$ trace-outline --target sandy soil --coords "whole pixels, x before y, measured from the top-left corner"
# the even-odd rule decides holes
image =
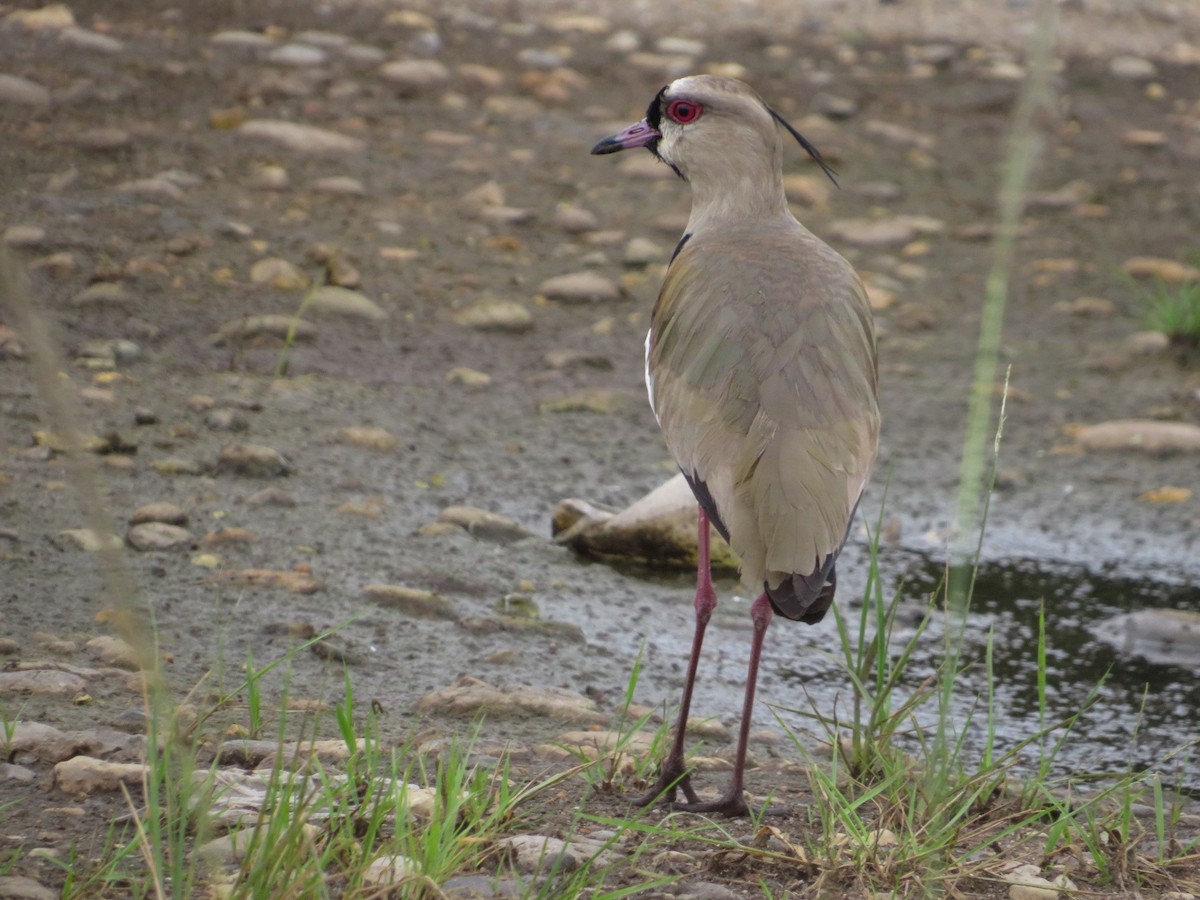
[[[76,3],[76,23],[120,40],[106,51],[69,44],[55,31],[0,25],[0,70],[38,82],[54,94],[49,106],[0,105],[0,223],[45,229],[22,247],[40,314],[54,325],[92,433],[121,437],[104,464],[106,495],[120,532],[136,507],[163,500],[184,508],[195,544],[130,555],[178,689],[232,683],[249,652],[260,662],[285,651],[297,633],[336,625],[359,695],[381,703],[389,738],[457,729],[457,722],[413,714],[415,700],[467,673],[497,683],[569,686],[614,709],[643,639],[647,660],[637,699],[652,704],[674,699],[691,631],[686,575],[646,580],[582,561],[547,539],[552,508],[566,496],[622,507],[672,474],[642,394],[641,342],[662,266],[622,264],[627,240],[648,237],[668,255],[687,207],[686,187],[666,174],[586,155],[594,140],[639,117],[674,62],[637,57],[663,35],[704,39],[691,68],[739,62],[755,85],[818,144],[839,170],[842,189],[825,196],[812,178],[797,213],[849,257],[881,292],[884,453],[864,509],[874,518],[887,483],[888,582],[896,581],[942,547],[952,520],[968,380],[972,371],[998,175],[1021,62],[1010,50],[1024,18],[1006,14],[985,43],[938,6],[814,5],[799,16],[737,5],[712,28],[690,20],[664,32],[628,13],[639,47],[613,47],[610,29],[562,30],[542,4],[479,5],[471,15],[436,8],[436,39],[414,18],[385,20],[375,5]],[[1069,31],[1036,187],[1045,195],[1027,213],[1011,290],[1002,365],[1012,365],[1012,388],[986,557],[1067,563],[1174,587],[1200,576],[1197,499],[1150,503],[1143,494],[1165,486],[1197,489],[1196,457],[1078,453],[1067,426],[1133,417],[1200,422],[1196,358],[1130,349],[1142,325],[1140,298],[1120,267],[1139,254],[1196,263],[1200,225],[1200,100],[1194,16],[1146,4],[1132,21],[1068,3],[1068,24],[1091,10],[1092,32]],[[89,556],[61,532],[83,526],[59,457],[34,441],[46,426],[26,361],[0,347],[0,635],[14,640],[11,659],[88,662],[82,644],[112,627],[96,618],[107,603]],[[286,352],[276,337],[230,346],[211,337],[239,316],[294,313],[305,294],[250,281],[254,262],[279,256],[319,279],[319,243],[353,266],[386,319],[316,316],[317,337]],[[378,75],[378,62],[329,47],[327,60],[307,67],[272,64],[259,49],[213,43],[217,31],[264,28],[280,44],[306,28],[341,34],[395,58],[434,56],[448,67],[448,81],[406,90]],[[772,724],[766,703],[797,703],[792,675],[832,681],[828,626],[778,630],[768,648],[760,724]],[[747,635],[743,602],[724,604],[696,707],[734,723]],[[138,697],[115,689],[80,707],[51,694],[2,700],[25,720],[131,729]],[[362,150],[324,155],[296,152],[226,127],[250,117],[309,123],[362,140]],[[307,652],[267,680],[268,691],[335,702],[341,694],[341,666]],[[421,530],[453,504],[471,504],[511,518],[538,537],[509,543],[478,539],[460,528]],[[411,618],[363,599],[361,587],[380,582],[440,592],[460,621]],[[238,440],[274,447],[292,464],[288,478],[247,478],[217,467],[220,448]],[[619,299],[570,304],[539,296],[544,279],[589,268],[621,286]],[[507,594],[531,597],[545,619],[578,626],[581,636],[503,631],[493,617]],[[300,567],[320,584],[314,593],[232,585],[212,577],[224,569]],[[532,313],[528,331],[473,330],[455,316],[483,299],[514,300]],[[1122,25],[1158,70],[1144,79],[1112,75],[1107,51]],[[863,246],[849,220],[905,217],[929,219],[885,246]],[[114,370],[94,372],[81,362],[90,342],[120,339],[138,345]],[[488,737],[532,741],[562,730],[558,722],[512,720],[490,724]],[[864,555],[859,534],[841,566],[846,598],[862,589]],[[385,428],[396,441],[377,450],[347,442],[341,428]],[[575,235],[555,215],[562,205],[591,211],[595,225]],[[548,411],[580,390],[607,404],[603,411]],[[502,191],[482,213],[462,197],[490,180]],[[321,193],[319,178],[355,178],[362,194]],[[78,302],[80,292],[97,283],[119,285],[124,297]],[[491,383],[476,388],[447,376],[459,366],[487,374]],[[41,827],[33,810],[5,823],[10,834]],[[283,489],[288,505],[251,501],[264,486]],[[129,183],[175,170],[173,189]],[[194,460],[198,474],[174,474],[164,459]],[[792,173],[814,175],[798,150]],[[556,55],[570,73],[543,68]]]

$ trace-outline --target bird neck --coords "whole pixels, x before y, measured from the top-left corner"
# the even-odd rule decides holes
[[[746,165],[746,159],[726,158],[721,161],[725,165],[698,167],[692,172],[687,173],[692,192],[692,205],[687,231],[694,233],[713,227],[760,221],[790,216],[783,185],[782,173],[777,162],[771,159],[773,165],[763,166]]]
[[[732,186],[727,182],[722,184],[719,190],[705,190],[703,185],[693,184],[692,206],[687,228],[687,232],[696,233],[714,227],[777,219],[791,216],[781,182],[769,185],[750,179],[744,179]]]

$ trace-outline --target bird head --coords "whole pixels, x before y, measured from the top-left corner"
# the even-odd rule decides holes
[[[662,88],[651,102],[643,120],[597,143],[591,150],[591,154],[605,154],[643,146],[672,168],[681,178],[694,184],[698,179],[719,180],[732,184],[749,174],[748,170],[760,168],[771,174],[780,172],[782,165],[782,147],[779,126],[787,130],[833,180],[833,173],[814,146],[779,114],[769,107],[750,86],[737,79],[708,75],[682,77]]]

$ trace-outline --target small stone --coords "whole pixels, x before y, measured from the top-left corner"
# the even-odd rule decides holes
[[[561,397],[540,403],[538,408],[541,413],[589,413],[603,415],[611,415],[629,407],[631,397],[627,392],[604,388],[584,388]]]
[[[272,506],[287,508],[296,507],[295,497],[289,492],[277,487],[269,487],[258,491],[246,498],[246,504],[251,507]]]
[[[916,148],[930,153],[936,148],[937,140],[933,135],[927,134],[893,122],[878,120],[869,120],[863,123],[863,129],[865,133],[873,137],[877,137],[896,145]]]
[[[337,432],[337,436],[342,442],[383,452],[390,452],[396,449],[399,442],[397,438],[385,429],[373,426],[349,426],[341,429]]]
[[[815,98],[815,104],[818,112],[833,120],[843,120],[851,118],[859,112],[859,104],[851,98],[822,93]]]
[[[1163,332],[1153,331],[1141,331],[1128,335],[1121,345],[1124,349],[1134,356],[1153,356],[1164,352],[1170,348],[1170,340]]]
[[[496,181],[487,181],[462,195],[459,200],[460,204],[467,210],[478,211],[486,208],[503,206],[505,202],[505,195],[502,187]]]
[[[56,764],[54,768],[55,785],[66,793],[79,796],[85,796],[100,792],[117,791],[122,784],[132,786],[141,784],[148,770],[146,764],[113,762],[81,755]]]
[[[1148,129],[1130,129],[1122,132],[1122,142],[1130,146],[1155,147],[1165,146],[1168,142],[1168,138],[1165,132]]]
[[[31,225],[13,225],[4,231],[2,241],[9,246],[24,248],[36,247],[46,241],[46,232],[43,227]]]
[[[1074,437],[1085,450],[1104,451],[1136,451],[1152,456],[1164,457],[1179,453],[1200,453],[1200,426],[1177,422],[1168,422],[1153,420],[1117,420],[1099,424],[1072,429]]]
[[[464,676],[450,687],[425,695],[416,705],[417,711],[454,716],[474,716],[480,713],[497,717],[533,715],[567,722],[602,725],[607,722],[607,716],[598,710],[594,701],[579,693],[564,688],[548,687],[516,686],[495,687],[471,676]]]
[[[269,257],[257,261],[252,265],[249,273],[250,281],[255,284],[265,284],[279,290],[298,291],[306,289],[310,282],[308,276],[298,267],[286,260],[276,257]]]
[[[91,529],[83,528],[81,529],[69,529],[59,532],[62,536],[67,537],[74,541],[78,547],[86,552],[98,552],[102,550],[112,550],[121,549],[124,545],[123,539],[114,534],[101,534]]]
[[[456,71],[459,78],[464,84],[477,89],[493,91],[503,87],[505,76],[502,70],[493,67],[475,63],[463,63],[458,66]]]
[[[257,31],[241,30],[226,30],[213,35],[210,39],[212,43],[223,46],[256,49],[268,48],[276,45],[277,41],[274,37]]]
[[[318,329],[313,324],[290,315],[270,314],[268,315],[248,316],[233,320],[221,326],[215,338],[217,344],[245,341],[265,335],[280,339],[301,342],[310,342],[318,337]]]
[[[365,187],[361,181],[349,176],[331,176],[313,181],[312,190],[316,193],[321,193],[348,196],[365,196],[367,192]]]
[[[306,300],[306,310],[315,315],[328,315],[364,319],[371,321],[383,321],[389,319],[389,313],[363,293],[335,285],[325,285],[313,291]]]
[[[240,432],[248,430],[250,424],[239,411],[227,408],[209,410],[205,417],[205,426],[211,430],[220,431]]]
[[[75,26],[75,19],[71,10],[66,4],[54,3],[37,9],[19,10],[9,13],[6,17],[7,21],[23,26],[29,30],[61,29]]]
[[[469,388],[476,389],[484,388],[490,385],[492,381],[491,376],[483,372],[466,367],[453,367],[446,373],[446,382],[456,384]]]
[[[1119,55],[1112,58],[1108,63],[1109,72],[1116,77],[1131,80],[1143,80],[1154,78],[1157,74],[1157,68],[1151,60],[1129,55]]]
[[[557,209],[552,221],[554,226],[569,234],[577,234],[594,230],[599,226],[599,221],[596,215],[590,211],[579,207],[565,206]]]
[[[107,664],[132,670],[140,669],[140,659],[138,654],[130,644],[118,637],[106,635],[102,635],[89,640],[85,645],[85,650],[90,654],[100,659]]]
[[[337,155],[361,153],[365,147],[365,141],[322,128],[283,120],[256,119],[244,122],[236,129],[236,133],[247,137],[274,142],[294,151],[315,155]]]
[[[386,584],[369,584],[360,589],[363,596],[383,607],[397,610],[406,615],[419,618],[453,620],[459,616],[449,601],[437,594],[426,590]]]
[[[1125,261],[1122,268],[1126,274],[1136,278],[1146,278],[1159,280],[1171,284],[1200,281],[1200,269],[1171,259],[1143,256],[1136,256]]]
[[[0,879],[0,896],[17,900],[55,900],[60,897],[61,893],[46,886],[32,878],[18,875],[2,875]]]
[[[694,39],[675,36],[664,36],[656,41],[655,47],[659,53],[675,55],[698,56],[705,52],[706,46],[704,42]]]
[[[129,521],[129,525],[138,525],[153,522],[158,522],[178,526],[185,526],[188,521],[188,515],[183,509],[176,505],[168,502],[155,502],[138,507],[131,516]]]
[[[438,517],[439,522],[455,525],[465,529],[475,537],[497,543],[509,543],[535,536],[514,520],[476,507],[460,505],[443,508]]]
[[[1070,301],[1061,301],[1054,305],[1056,310],[1072,315],[1087,318],[1107,318],[1115,315],[1117,310],[1116,305],[1113,301],[1102,298],[1083,296]]]
[[[135,549],[144,552],[194,546],[195,540],[192,534],[184,528],[160,522],[148,522],[131,527],[126,536],[127,543]]]
[[[249,477],[280,477],[290,474],[292,467],[280,453],[272,448],[263,445],[236,443],[225,446],[220,452],[217,466],[218,472],[227,473]]]
[[[74,48],[109,54],[116,54],[124,51],[125,47],[123,42],[115,38],[86,29],[77,27],[66,27],[60,33],[60,41]]]
[[[473,305],[454,314],[453,319],[457,324],[486,332],[518,333],[527,332],[534,327],[532,313],[518,302],[488,297]]]
[[[875,220],[859,219],[849,219],[836,221],[829,227],[832,233],[846,243],[863,247],[878,247],[907,244],[916,236],[916,229],[909,223],[899,218]]]
[[[96,306],[123,306],[133,303],[136,299],[122,285],[112,282],[96,282],[76,294],[69,302],[75,307]]]
[[[86,690],[87,683],[83,677],[75,673],[53,669],[27,669],[12,671],[0,671],[0,696],[15,693],[42,694],[65,696],[73,696]]]
[[[420,868],[416,861],[408,857],[400,855],[384,855],[371,860],[362,871],[361,876],[364,884],[384,888],[396,885],[407,885],[419,874]]]
[[[447,83],[450,77],[449,69],[443,64],[434,60],[399,60],[386,63],[380,67],[378,71],[381,78],[396,86],[405,95],[413,95],[430,89],[439,88]]]
[[[270,163],[263,163],[254,166],[246,180],[247,187],[258,190],[282,191],[289,186],[290,180],[287,170],[281,165]]]
[[[176,202],[184,200],[186,195],[176,184],[169,180],[159,177],[153,177],[123,182],[113,189],[119,193],[128,194],[154,199],[176,201]]]
[[[300,68],[318,66],[324,64],[327,60],[327,53],[320,48],[301,43],[289,43],[270,50],[265,57],[267,61],[275,64]]]
[[[632,267],[642,267],[656,263],[665,262],[668,258],[666,252],[655,242],[646,238],[636,237],[629,241],[625,248],[622,259],[624,265]]]
[[[155,471],[165,475],[172,475],[199,476],[205,474],[206,468],[199,462],[189,457],[171,456],[153,462],[152,467]]]
[[[51,92],[38,83],[22,77],[6,74],[0,74],[0,103],[5,103],[17,105],[41,107],[48,106],[51,101]]]
[[[538,288],[538,292],[549,298],[563,303],[574,304],[603,302],[616,300],[621,295],[618,286],[610,280],[593,272],[584,271],[550,278],[543,282]]]

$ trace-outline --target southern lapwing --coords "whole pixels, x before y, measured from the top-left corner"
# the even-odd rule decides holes
[[[743,82],[730,78],[703,75],[680,78],[663,88],[651,102],[644,120],[594,145],[593,155],[645,147],[691,186],[692,206],[686,229],[673,254],[653,311],[646,343],[646,382],[652,407],[670,451],[691,486],[699,505],[696,624],[674,741],[656,784],[640,802],[644,805],[661,798],[680,810],[748,815],[743,786],[748,737],[763,638],[775,613],[807,624],[821,621],[834,600],[836,563],[876,456],[880,426],[875,339],[870,308],[862,283],[849,263],[795,219],[785,197],[782,170],[785,130],[833,177],[817,150]],[[684,760],[684,736],[704,633],[716,603],[709,565],[710,522],[740,556],[742,581],[761,593],[750,607],[753,633],[733,777],[726,793],[716,801],[701,801],[691,783]],[[687,802],[674,802],[679,789]]]

